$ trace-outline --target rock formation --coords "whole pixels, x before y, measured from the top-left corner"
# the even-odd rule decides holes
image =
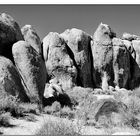
[[[42,101],[44,91],[45,87],[46,79],[46,70],[44,60],[43,62],[42,58],[34,48],[24,41],[20,41],[16,43],[13,46],[12,50],[14,58],[15,64],[24,82],[25,86],[26,86],[28,91],[27,90],[28,95],[32,102],[37,102]]]
[[[129,53],[126,48],[125,45],[124,45],[122,40],[117,38],[113,38],[112,43],[113,41],[113,61],[114,77],[114,82],[115,86],[119,87],[120,88],[128,88],[128,83],[131,76],[130,71],[130,59],[129,55],[130,57]]]
[[[23,36],[22,36],[20,28],[18,24],[10,15],[3,13],[1,14],[0,15],[0,55],[4,56],[8,58],[13,61],[12,50],[12,45],[16,42],[20,40],[23,40]]]
[[[94,34],[93,39],[92,51],[93,59],[93,65],[94,69],[93,73],[94,77],[94,81],[96,85],[96,87],[102,87],[103,91],[104,90],[108,89],[108,85],[113,85],[113,53],[112,38],[115,37],[115,34],[108,25],[104,24],[101,23],[98,27]],[[105,87],[104,85],[105,83]]]
[[[91,37],[87,34],[81,30],[74,28],[70,30],[68,29],[64,32],[61,35],[67,43],[67,44],[70,48],[74,54],[74,57],[79,70],[78,72],[81,82],[82,85],[80,86],[87,87],[93,87],[93,83],[92,68],[92,55],[90,43],[91,39]]]
[[[24,25],[26,26],[22,27],[21,32],[22,30],[22,34],[23,36],[25,41],[31,45],[40,55],[41,53],[41,42],[39,36],[37,34],[35,29],[30,25]]]
[[[43,54],[46,65],[47,72],[49,77],[49,81],[50,79],[54,79],[60,83],[61,83],[63,89],[65,89],[70,88],[76,84],[77,78],[77,70],[74,62],[74,58],[73,54],[70,49],[67,45],[62,37],[57,33],[50,32],[43,40]]]
[[[29,100],[28,96],[27,96],[21,81],[20,76],[16,68],[10,60],[4,57],[0,56],[0,96],[3,97],[10,95],[17,97],[20,101],[25,102],[29,102]]]

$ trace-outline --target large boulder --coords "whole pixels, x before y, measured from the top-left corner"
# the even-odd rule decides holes
[[[28,96],[27,96],[24,88],[21,81],[20,76],[16,68],[10,60],[4,57],[0,56],[0,97],[3,97],[11,95],[17,97],[20,101],[24,102],[28,102],[29,100]]]
[[[46,79],[46,70],[45,63],[42,59],[42,58],[35,49],[26,42],[24,41],[20,41],[16,43],[13,46],[12,50],[14,58],[15,64],[24,82],[25,86],[26,86],[28,91],[27,90],[28,95],[30,98],[32,102],[41,102],[42,100],[45,87]]]
[[[140,40],[133,40],[132,43],[135,53],[136,58],[135,56],[135,58],[131,57],[130,56],[131,60],[130,58],[130,63],[131,67],[130,68],[131,74],[131,78],[129,86],[130,86],[130,89],[133,89],[140,86]]]
[[[82,85],[80,86],[87,87],[93,87],[93,83],[92,68],[92,53],[90,44],[91,38],[90,36],[81,30],[74,28],[70,29],[68,29],[61,34],[61,35],[67,43],[67,44],[70,48],[74,54],[74,57],[79,70],[79,75],[81,82]]]
[[[116,36],[115,34],[108,25],[104,24],[101,23],[96,30],[93,36],[92,55],[93,53],[93,62],[94,72],[93,70],[94,79],[96,86],[96,87],[100,87],[104,90],[108,89],[108,85],[114,86],[113,85],[113,51],[112,42],[112,38]]]
[[[29,43],[40,55],[41,53],[41,42],[39,36],[37,34],[36,30],[30,25],[24,25],[26,26],[22,27],[21,32],[22,30],[22,34],[23,36],[25,41]]]
[[[133,58],[136,59],[136,53],[133,46],[131,41],[126,40],[122,40],[127,49],[130,53]]]
[[[76,84],[77,82],[77,71],[74,59],[74,56],[70,49],[67,45],[62,37],[57,33],[50,32],[43,40],[42,47],[43,45],[43,54],[46,65],[47,72],[49,77],[49,79],[54,79],[59,82],[62,86],[62,87],[64,90],[70,88]]]
[[[122,40],[118,38],[113,38],[112,43],[113,41],[113,61],[114,77],[114,82],[115,86],[119,87],[120,88],[128,88],[128,83],[130,79],[131,76],[130,71],[130,60],[129,55],[130,57],[129,53]]]
[[[3,13],[1,14],[0,15],[0,55],[4,56],[8,58],[13,61],[12,50],[12,45],[16,42],[20,40],[23,40],[23,38],[20,28],[18,24],[10,15]]]

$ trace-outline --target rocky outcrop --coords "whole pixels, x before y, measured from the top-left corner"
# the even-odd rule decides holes
[[[134,35],[127,33],[123,33],[122,38],[124,40],[132,41],[133,40],[139,40],[140,39],[139,36]]]
[[[41,53],[41,42],[39,36],[37,34],[36,30],[30,25],[24,25],[26,26],[22,27],[21,32],[22,30],[22,34],[23,36],[25,41],[31,45],[40,55]]]
[[[130,56],[128,51],[127,50],[127,49],[123,43],[123,41],[122,40],[118,38],[115,38],[112,40],[113,44],[113,61],[114,77],[114,82],[115,86],[119,87],[120,88],[128,88],[128,83],[130,79],[131,76],[130,71],[130,60],[129,56]]]
[[[10,60],[4,57],[0,56],[0,96],[3,97],[10,95],[17,97],[17,99],[18,99],[23,102],[29,102],[29,100],[28,96],[27,96],[21,81],[20,76],[16,68]]]
[[[12,50],[12,45],[16,42],[20,40],[23,40],[23,36],[22,36],[20,28],[18,24],[10,15],[3,13],[1,14],[0,15],[0,55],[4,56],[8,58],[13,61]]]
[[[93,73],[94,77],[94,81],[96,85],[96,87],[101,87],[105,90],[108,89],[108,85],[113,85],[114,74],[113,73],[113,53],[112,38],[115,37],[115,34],[108,25],[104,24],[101,23],[98,27],[94,34],[93,39],[92,51],[93,59],[93,65],[94,69]]]
[[[93,87],[94,83],[93,85],[92,66],[92,55],[90,43],[91,39],[91,37],[87,34],[81,30],[74,28],[70,29],[68,29],[61,34],[61,35],[67,43],[67,44],[70,48],[74,54],[74,57],[79,70],[79,77],[81,81],[81,86],[86,87]]]
[[[27,93],[32,102],[38,102],[42,101],[44,91],[45,87],[46,79],[46,70],[44,60],[43,62],[42,58],[34,48],[24,41],[20,41],[16,43],[13,46],[12,50],[14,58],[15,64],[23,80],[27,90],[28,90]]]
[[[67,89],[70,88],[76,84],[77,80],[77,71],[74,59],[74,56],[72,52],[65,42],[63,38],[57,33],[50,32],[43,40],[43,54],[46,65],[47,72],[49,77],[49,81],[51,79],[55,79],[59,83],[61,84],[63,89]]]
[[[133,58],[136,59],[136,53],[133,46],[131,41],[126,40],[122,40],[124,45],[125,45],[127,49],[130,53]]]

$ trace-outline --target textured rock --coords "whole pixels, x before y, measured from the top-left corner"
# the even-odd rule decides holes
[[[123,33],[122,38],[122,39],[132,41],[132,40],[136,40],[140,38],[138,36],[127,33]]]
[[[16,42],[20,40],[23,40],[23,36],[22,36],[20,28],[16,21],[9,15],[4,13],[3,13],[1,14],[0,15],[0,55],[4,56],[8,58],[13,61],[12,50],[12,45]]]
[[[25,41],[31,45],[40,55],[41,53],[41,42],[39,36],[37,34],[36,30],[30,25],[24,25],[26,26],[22,27],[21,32],[22,30],[22,34],[23,36]]]
[[[131,59],[130,58],[130,63],[131,67],[130,68],[131,74],[131,78],[129,86],[130,86],[130,89],[133,89],[140,86],[140,41],[138,40],[133,40],[132,43],[133,47],[135,51],[136,59],[132,58],[134,57],[130,57]]]
[[[128,83],[130,79],[131,76],[130,71],[130,60],[129,56],[130,56],[128,51],[127,50],[125,46],[121,46],[118,44],[114,46],[113,47],[113,61],[114,77],[114,82],[115,86],[119,87],[120,88],[128,88]]]
[[[44,95],[45,98],[56,97],[60,95],[60,94],[64,94],[63,90],[62,90],[61,86],[60,86],[56,84],[46,84],[45,88]]]
[[[63,89],[65,89],[70,88],[76,84],[77,80],[77,70],[75,66],[74,58],[73,54],[70,49],[65,42],[64,39],[62,39],[58,33],[56,33],[50,32],[43,40],[43,54],[46,65],[47,72],[49,76],[49,79],[55,79],[61,84]]]
[[[21,101],[26,102],[30,101],[29,100],[28,96],[27,96],[21,81],[19,73],[18,74],[17,70],[13,64],[10,60],[4,57],[0,56],[0,96],[3,97],[10,95],[15,96]]]
[[[93,83],[92,68],[92,55],[90,43],[91,39],[91,37],[87,34],[81,30],[74,28],[70,29],[68,29],[61,34],[61,35],[67,43],[67,44],[71,49],[73,51],[75,60],[79,70],[79,77],[81,81],[82,86],[85,87],[93,87]]]
[[[121,38],[116,38],[116,37],[112,39],[112,42],[113,46],[117,46],[124,47],[125,46],[123,40],[119,39]]]
[[[29,45],[29,44],[24,41],[20,41],[16,43],[13,46],[12,50],[14,58],[15,63],[18,70],[21,75],[28,90],[28,95],[30,98],[32,102],[38,102],[42,101],[42,99],[45,87],[46,79],[46,70],[44,61],[43,61],[41,56],[36,52],[34,48]]]
[[[104,24],[101,23],[98,27],[94,34],[93,39],[92,51],[93,57],[93,62],[94,72],[93,70],[94,80],[97,88],[98,87],[102,87],[103,91],[104,90],[108,89],[108,85],[113,86],[113,51],[112,42],[112,38],[115,37],[115,34],[108,25]]]
[[[131,42],[127,40],[123,40],[123,42],[127,49],[130,53],[135,60],[136,58],[136,53],[133,47],[132,42]]]

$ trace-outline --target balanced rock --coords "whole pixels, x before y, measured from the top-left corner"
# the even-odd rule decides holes
[[[113,53],[112,38],[115,37],[115,34],[108,25],[104,24],[101,23],[98,27],[94,34],[93,39],[92,51],[93,57],[93,65],[94,69],[93,73],[94,77],[94,81],[96,85],[96,87],[102,87],[103,91],[104,90],[108,89],[108,85],[113,86],[113,78],[112,80],[113,74]]]
[[[23,79],[24,83],[27,88],[28,92],[27,90],[28,95],[30,98],[32,102],[41,102],[42,100],[45,87],[46,79],[46,70],[45,63],[42,58],[35,49],[26,42],[24,41],[20,41],[16,43],[13,46],[12,50],[14,58],[15,64],[17,68]]]
[[[61,34],[61,35],[67,43],[67,44],[70,48],[74,54],[74,56],[76,63],[78,67],[79,77],[81,81],[82,86],[85,87],[93,87],[93,83],[92,68],[92,53],[90,44],[91,38],[90,36],[81,30],[74,28],[70,29],[68,29]]]
[[[65,89],[70,88],[76,84],[77,80],[77,70],[74,62],[74,58],[73,54],[70,49],[67,45],[62,37],[57,33],[50,32],[43,40],[43,54],[46,65],[47,72],[49,77],[49,79],[54,79],[54,78],[61,84],[63,89]]]
[[[27,96],[21,81],[20,76],[16,68],[10,60],[2,56],[0,56],[0,96],[3,97],[10,95],[17,97],[20,101],[24,102],[28,102],[29,100],[28,96]]]
[[[130,79],[131,75],[130,74],[130,62],[129,53],[125,46],[124,45],[122,40],[120,39],[114,38],[116,39],[111,40],[113,41],[113,61],[114,77],[114,82],[115,86],[119,87],[120,88],[128,88],[128,83]],[[118,42],[119,43],[114,43],[114,42]]]
[[[25,41],[31,45],[40,55],[41,53],[41,42],[39,36],[37,34],[36,30],[30,25],[24,25],[26,26],[22,27],[21,32],[22,30],[22,34],[23,36]]]
[[[8,58],[13,61],[12,50],[12,45],[16,42],[20,40],[23,40],[23,37],[19,26],[15,20],[9,15],[4,13],[0,14],[0,55],[4,56]]]

